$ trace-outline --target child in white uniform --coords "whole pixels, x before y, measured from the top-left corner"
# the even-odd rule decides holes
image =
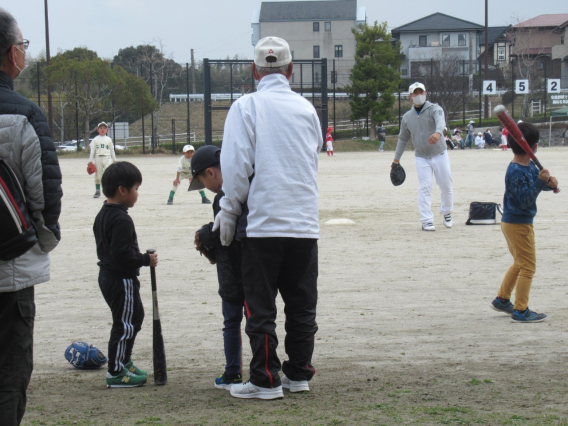
[[[172,205],[174,196],[179,186],[182,179],[188,179],[190,183],[192,179],[191,164],[191,159],[195,151],[194,147],[191,145],[185,145],[183,148],[183,156],[180,157],[177,170],[176,178],[173,182],[173,185],[170,191],[169,197],[167,201],[167,205]],[[211,202],[206,196],[203,190],[200,190],[199,192],[202,198],[202,204],[211,204]]]
[[[116,162],[115,152],[113,142],[111,138],[107,136],[108,130],[108,126],[104,121],[98,124],[97,130],[100,135],[94,138],[90,145],[90,153],[89,164],[92,163],[96,166],[95,179],[96,192],[92,198],[100,198],[100,189],[101,179],[104,172],[112,163]]]

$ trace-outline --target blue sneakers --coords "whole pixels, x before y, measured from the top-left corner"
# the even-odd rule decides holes
[[[514,309],[514,305],[509,301],[505,302],[507,303],[502,302],[497,296],[491,303],[491,307],[493,310],[509,314],[513,314]]]
[[[238,374],[233,376],[227,375],[225,371],[222,375],[216,378],[214,384],[216,388],[230,390],[230,389],[233,384],[241,384],[242,382],[242,378],[240,374]]]
[[[534,312],[527,308],[525,312],[522,313],[517,310],[514,310],[511,317],[512,322],[523,323],[529,323],[540,322],[544,321],[547,316],[546,314],[538,313]]]

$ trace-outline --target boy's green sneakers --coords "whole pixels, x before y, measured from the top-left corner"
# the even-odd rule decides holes
[[[146,376],[148,375],[147,371],[140,369],[134,365],[132,359],[130,359],[130,360],[125,366],[126,369],[132,373],[139,376]]]
[[[136,375],[124,368],[117,376],[113,376],[107,371],[106,380],[106,386],[110,388],[114,388],[135,387],[143,385],[147,382],[147,377],[143,375]]]

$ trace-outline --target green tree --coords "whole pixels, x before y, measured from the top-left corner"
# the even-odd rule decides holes
[[[371,117],[371,139],[375,139],[376,124],[387,121],[392,120],[392,108],[395,102],[394,92],[398,89],[400,78],[400,67],[401,63],[400,42],[393,43],[391,36],[387,29],[387,23],[378,24],[375,20],[373,27],[365,24],[352,29],[356,42],[355,64],[351,71],[350,78],[351,84],[346,86],[345,90],[349,94],[352,120]]]
[[[108,62],[92,56],[68,55],[64,53],[54,57],[50,65],[46,70],[49,82],[57,88],[58,96],[65,99],[69,104],[76,104],[83,119],[83,136],[85,141],[89,141],[89,135],[95,130],[95,126],[91,127],[91,120],[103,114],[108,114],[112,109],[112,101],[115,100],[115,119],[119,118],[124,111],[131,109],[144,114],[154,111],[157,107],[156,103],[151,95],[148,85],[139,77],[130,75],[123,69],[117,66],[112,68]],[[86,53],[73,49],[75,53]]]

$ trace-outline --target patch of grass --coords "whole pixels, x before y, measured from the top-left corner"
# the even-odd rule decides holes
[[[147,417],[146,417],[141,420],[139,420],[134,424],[147,425],[160,425],[163,423],[160,423],[162,419],[160,417],[156,417],[151,416]]]
[[[469,383],[471,385],[477,385],[481,384],[481,381],[475,378],[472,378]]]

